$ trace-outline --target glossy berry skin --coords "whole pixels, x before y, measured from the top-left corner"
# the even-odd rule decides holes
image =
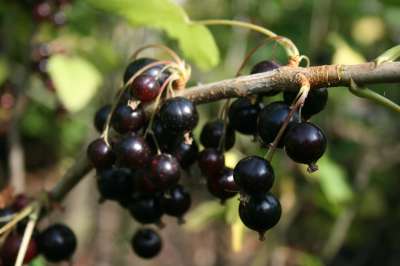
[[[223,154],[223,153],[216,149],[212,148],[207,148],[200,152],[198,159],[198,164],[201,171],[205,176],[213,176],[218,174],[224,169],[225,163],[225,158]]]
[[[124,200],[130,197],[134,190],[133,173],[129,169],[125,168],[111,168],[98,172],[97,183],[98,189],[102,198],[102,199],[117,200]]]
[[[317,88],[319,89],[314,89],[310,90],[305,101],[301,111],[302,117],[307,120],[312,116],[322,111],[325,107],[327,103],[328,99],[328,92],[327,88]],[[293,91],[284,91],[283,95],[285,103],[291,105],[298,93],[299,92]]]
[[[219,149],[221,140],[223,138],[225,132],[225,139],[224,150],[228,150],[232,148],[235,142],[235,133],[231,126],[228,124],[225,131],[224,121],[220,119],[208,122],[203,126],[200,137],[200,141],[203,146],[207,148],[212,148]]]
[[[251,74],[256,74],[260,73],[267,72],[274,70],[280,67],[280,65],[272,61],[268,60],[263,60],[252,67],[250,75]],[[265,96],[272,96],[276,95],[281,92],[280,91],[279,89],[274,89],[260,95]]]
[[[94,124],[96,129],[99,133],[102,133],[106,124],[107,118],[111,111],[111,105],[104,105],[96,112],[94,120]]]
[[[315,125],[309,122],[302,122],[292,127],[287,133],[285,139],[285,150],[287,154],[290,158],[296,162],[306,164],[311,164],[316,162],[324,153],[326,149],[327,143],[326,137],[321,129]]]
[[[262,240],[265,232],[269,229],[276,225],[280,219],[281,215],[281,206],[278,199],[270,193],[254,196],[250,196],[247,201],[242,201],[239,205],[239,216],[244,225],[250,229],[257,231],[260,235],[260,240]]]
[[[213,176],[208,177],[207,180],[207,187],[209,192],[214,196],[218,198],[223,202],[227,199],[235,196],[239,190],[239,188],[236,184],[233,177],[233,170],[229,168],[225,167],[220,173]]]
[[[134,198],[133,198],[128,207],[131,214],[134,219],[140,223],[144,224],[155,223],[159,222],[163,214],[163,211],[161,207],[160,200],[157,196],[145,195],[140,195]]]
[[[162,246],[162,242],[161,238],[157,232],[151,229],[147,228],[142,228],[137,231],[134,235],[131,241],[131,245],[133,250],[138,256],[142,258],[149,259],[154,257],[158,255],[161,250]]]
[[[235,183],[239,186],[241,190],[248,194],[252,195],[257,194],[264,193],[270,190],[274,182],[274,172],[272,167],[269,162],[261,157],[257,156],[248,156],[238,162],[233,171],[233,175]]]
[[[160,117],[156,117],[153,122],[152,127],[153,132],[159,146],[162,151],[166,151],[169,152],[171,147],[176,143],[179,141],[183,141],[183,135],[181,134],[176,134],[175,132],[171,132],[163,128],[163,127],[159,118]],[[150,139],[149,143],[154,143],[152,136],[149,135],[149,139]],[[155,147],[156,149],[155,144],[154,144],[154,149]]]
[[[263,108],[260,112],[258,120],[258,133],[264,144],[268,145],[273,142],[277,135],[280,129],[284,123],[290,111],[290,106],[282,102],[273,102]],[[295,113],[292,117],[290,121],[297,121],[299,116]],[[281,148],[283,147],[283,141],[284,137],[282,137],[278,144],[278,147]],[[290,122],[283,136],[285,135],[287,131],[292,125]]]
[[[152,63],[156,63],[154,62],[158,61],[152,58],[139,58],[129,64],[125,71],[123,79],[124,83],[124,84],[128,82],[130,78],[140,70],[146,66]],[[168,71],[161,72],[165,65],[161,64],[158,64],[144,71],[143,74],[152,76],[158,79],[160,85],[163,84],[166,79],[167,79],[169,75]]]
[[[111,122],[112,126],[118,133],[123,134],[130,132],[136,132],[144,126],[145,122],[145,114],[141,105],[140,105],[135,109],[133,109],[129,106],[123,105],[119,105],[115,110],[113,114]]]
[[[160,190],[164,190],[169,188],[177,184],[180,178],[181,173],[180,172],[180,168],[179,163],[176,158],[169,154],[164,153],[154,156],[150,164],[151,173],[151,177],[153,181]]]
[[[16,232],[11,232],[7,237],[2,245],[1,253],[1,260],[4,266],[12,266],[15,264],[18,254],[22,241],[23,235]],[[26,254],[24,260],[23,259],[24,264],[27,264],[35,258],[38,254],[38,249],[36,240],[33,237],[29,242]]]
[[[77,240],[75,235],[73,231],[67,226],[63,224],[53,224],[43,231],[39,236],[39,240],[38,242],[40,251],[46,259],[51,262],[59,262],[69,260],[72,256],[76,249],[77,245]]]
[[[232,103],[229,110],[228,114],[230,123],[234,129],[243,134],[250,135],[257,135],[257,123],[258,115],[261,109],[258,103],[253,104],[249,98],[239,98]]]
[[[198,146],[195,140],[192,141],[192,143],[186,143],[186,142],[182,140],[177,143],[172,147],[170,151],[173,156],[178,160],[180,164],[183,169],[187,169],[188,168],[197,161],[199,150]]]
[[[180,218],[188,211],[191,205],[191,197],[189,193],[185,190],[183,186],[179,185],[177,185],[165,192],[161,198],[161,205],[163,210],[166,214]]]
[[[132,83],[130,89],[131,89],[131,93],[134,97],[143,102],[148,102],[152,101],[159,95],[161,87],[156,77],[150,75],[142,74],[135,78],[135,79]]]
[[[162,127],[166,130],[175,133],[183,133],[191,131],[197,125],[198,121],[198,113],[195,105],[189,100],[183,97],[174,97],[176,98],[171,98],[165,101],[160,110],[160,119]]]
[[[113,151],[102,138],[99,138],[90,143],[87,149],[87,155],[89,159],[92,163],[95,168],[98,169],[103,169],[111,167],[112,165],[115,161],[115,156]]]
[[[122,165],[128,168],[137,169],[145,167],[151,158],[151,152],[150,148],[146,142],[142,137],[134,135],[128,135],[119,141],[116,145],[116,149],[117,161]]]

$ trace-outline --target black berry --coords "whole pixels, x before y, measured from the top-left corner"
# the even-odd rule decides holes
[[[195,140],[194,140],[190,143],[186,143],[186,142],[182,140],[175,144],[170,150],[172,155],[176,157],[179,162],[181,166],[181,167],[185,169],[189,167],[194,163],[195,163],[198,157],[199,149],[197,144]]]
[[[19,250],[22,242],[23,234],[19,234],[18,232],[11,232],[2,244],[1,255],[1,260],[4,266],[11,266],[15,265]],[[24,264],[29,264],[29,262],[33,260],[38,254],[37,242],[33,237],[28,244],[27,251],[23,260]]]
[[[252,103],[249,98],[239,98],[232,103],[230,107],[228,115],[230,123],[234,129],[243,134],[252,135],[257,135],[257,121],[258,115],[261,109],[259,103]]]
[[[183,133],[191,131],[198,123],[198,113],[196,108],[194,104],[189,100],[185,98],[181,97],[174,97],[176,98],[171,98],[165,101],[160,110],[160,120],[163,128],[169,131],[177,133]]]
[[[151,177],[153,181],[157,186],[160,190],[164,190],[172,186],[177,184],[180,178],[180,168],[179,163],[176,158],[169,154],[163,154],[155,155],[152,160],[150,165],[151,169]]]
[[[240,189],[249,194],[254,195],[252,194],[264,193],[270,190],[273,184],[274,180],[274,172],[272,167],[268,161],[258,156],[249,156],[239,161],[235,167],[233,171],[233,175],[235,183],[240,187]]]
[[[200,138],[201,144],[207,148],[213,148],[217,149],[220,148],[220,143],[222,138],[226,139],[223,146],[224,150],[228,150],[232,148],[234,144],[235,140],[235,132],[229,124],[225,127],[224,122],[220,119],[218,119],[213,121],[207,122],[204,126],[201,132]]]
[[[137,72],[143,68],[148,65],[156,62],[157,60],[150,58],[139,58],[129,64],[124,74],[124,78],[123,79],[124,83],[127,83],[131,77],[137,73]],[[163,84],[170,74],[168,71],[165,71],[161,72],[165,66],[166,65],[160,64],[155,64],[157,65],[151,67],[147,69],[142,73],[141,74],[149,75],[155,77],[158,81],[160,85]]]
[[[119,200],[124,200],[130,197],[134,190],[133,174],[129,169],[125,168],[110,168],[112,169],[107,169],[98,173],[97,181],[97,185],[102,199]]]
[[[156,196],[146,195],[140,195],[134,198],[133,198],[129,206],[130,213],[135,220],[143,224],[154,223],[160,222],[160,218],[162,217],[163,213],[160,203],[160,199]]]
[[[95,168],[100,169],[108,168],[112,166],[112,165],[115,161],[115,156],[110,146],[106,143],[104,139],[100,138],[99,138],[90,143],[87,149],[87,155],[89,159],[92,163]]]
[[[119,105],[115,110],[112,116],[112,126],[118,133],[123,134],[130,132],[136,132],[144,126],[145,122],[145,117],[144,110],[140,104],[136,109],[133,109],[129,106],[123,105]]]
[[[129,168],[136,169],[140,168],[145,167],[151,158],[151,152],[150,148],[146,142],[142,137],[134,135],[128,135],[119,141],[116,145],[116,153],[118,162],[122,165]]]
[[[256,74],[260,73],[267,72],[274,70],[280,67],[280,65],[272,61],[267,60],[263,60],[265,61],[262,61],[253,66],[252,71],[251,69],[251,74]],[[280,91],[279,89],[274,89],[260,95],[265,96],[273,96],[281,92]]]
[[[151,229],[147,228],[142,228],[144,229],[139,229],[134,235],[131,241],[131,245],[134,252],[139,256],[146,259],[152,258],[158,255],[161,250],[162,246],[162,242],[161,238],[158,233]]]
[[[191,205],[191,197],[189,193],[185,190],[183,186],[179,185],[177,185],[165,192],[161,198],[161,205],[163,209],[163,210],[166,214],[180,218],[188,211]]]
[[[156,77],[150,75],[142,74],[137,77],[132,83],[130,88],[133,96],[143,102],[148,102],[153,100],[157,97],[160,92],[161,87]]]
[[[221,172],[213,176],[209,176],[207,179],[207,187],[210,193],[214,196],[218,198],[223,202],[227,199],[235,196],[239,190],[239,189],[234,180],[233,175],[233,170],[229,168],[225,167]]]
[[[223,169],[225,165],[225,158],[223,154],[223,153],[216,149],[212,148],[209,148],[205,149],[199,153],[198,162],[199,167],[202,172],[205,176],[213,176],[219,174]]]
[[[109,113],[110,115],[111,109],[111,105],[104,105],[96,112],[94,120],[94,124],[96,129],[101,134],[104,129]]]
[[[7,224],[7,222],[11,220],[15,214],[15,211],[18,211],[13,208],[9,208],[8,207],[0,209],[0,217],[1,221],[0,222],[0,228],[6,224]]]

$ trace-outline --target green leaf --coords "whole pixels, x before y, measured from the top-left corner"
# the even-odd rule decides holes
[[[45,259],[41,256],[40,256],[36,258],[28,265],[31,266],[45,266],[46,264]]]
[[[2,84],[7,78],[9,73],[7,63],[5,59],[4,58],[0,58],[0,84]]]
[[[205,26],[192,23],[182,8],[170,0],[117,0],[113,1],[105,0],[85,0],[91,5],[96,8],[109,12],[122,17],[135,26],[144,26],[164,30],[172,38],[178,40],[179,46],[187,58],[191,59],[201,68],[205,70],[213,67],[217,65],[219,61],[219,52],[217,46],[211,33]]]
[[[386,51],[378,57],[375,60],[376,64],[379,65],[383,63],[384,62],[391,62],[397,60],[399,57],[400,59],[400,45],[397,45],[393,47]]]
[[[95,94],[101,82],[101,76],[98,70],[90,63],[86,60],[78,56],[70,57],[63,55],[55,55],[50,58],[49,63],[49,73],[55,85],[58,97],[66,109],[71,112],[76,112],[85,107]]]

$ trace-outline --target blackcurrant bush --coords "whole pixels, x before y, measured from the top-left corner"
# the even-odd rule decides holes
[[[230,123],[234,129],[243,134],[252,135],[257,135],[257,121],[258,115],[261,109],[259,103],[252,103],[249,98],[239,98],[232,103],[229,110],[228,114]]]
[[[213,148],[217,149],[220,148],[220,143],[223,137],[225,141],[223,146],[224,150],[228,150],[232,148],[234,144],[235,140],[235,133],[233,129],[229,124],[225,126],[223,120],[219,119],[212,121],[208,122],[203,126],[200,137],[200,141],[203,146],[207,148]]]
[[[268,60],[264,60],[253,66],[253,67],[251,70],[251,74],[256,74],[260,73],[267,72],[274,70],[280,67],[280,65],[272,61]],[[268,92],[260,94],[263,96],[273,96],[281,92],[280,91],[279,89],[273,89]]]
[[[182,218],[184,214],[188,211],[191,205],[191,197],[189,193],[185,190],[183,186],[179,185],[177,185],[165,192],[161,198],[161,205],[164,212],[169,215],[177,217],[180,219]]]
[[[131,91],[131,94],[136,98],[143,102],[148,102],[153,100],[159,95],[161,87],[156,77],[150,75],[142,74],[137,77],[132,83],[130,87]]]
[[[225,165],[225,158],[223,154],[223,153],[216,149],[212,148],[207,148],[200,152],[198,158],[198,164],[201,171],[205,176],[213,176],[219,174],[223,169]]]
[[[140,195],[134,198],[133,198],[129,205],[129,210],[133,218],[137,221],[143,224],[154,223],[158,223],[163,215],[163,211],[161,207],[160,200],[158,196],[146,195]]]
[[[263,142],[267,145],[273,142],[282,126],[287,118],[290,111],[290,106],[282,102],[273,102],[263,108],[260,112],[258,119],[258,133]],[[293,125],[290,122],[297,121],[299,116],[295,112],[290,121],[286,130],[285,131],[283,136],[279,142],[277,147],[282,148],[283,146],[283,140],[288,128],[289,128]]]
[[[176,158],[169,154],[164,153],[154,156],[150,163],[151,173],[151,177],[153,181],[160,190],[164,190],[169,188],[177,184],[180,178],[180,168],[179,163]]]
[[[99,138],[90,143],[87,149],[87,155],[89,159],[92,163],[95,168],[100,169],[110,168],[115,161],[115,156],[113,151],[111,147],[106,143],[104,139],[100,138]]]
[[[124,200],[130,197],[134,190],[134,185],[133,174],[130,169],[124,168],[111,168],[99,172],[97,179],[97,185],[102,199],[119,200]]]
[[[302,117],[306,120],[307,120],[312,116],[322,111],[325,107],[328,100],[328,92],[327,88],[317,88],[319,89],[314,89],[310,90],[305,101],[303,106],[301,110]],[[298,93],[299,92],[293,91],[284,91],[283,95],[285,103],[291,105],[296,97]]]
[[[233,177],[233,170],[229,168],[225,167],[221,172],[213,176],[209,176],[207,179],[207,187],[209,192],[214,196],[218,198],[223,202],[227,199],[235,196],[239,190],[239,188],[236,184]]]
[[[187,169],[188,168],[197,161],[199,150],[198,146],[195,140],[194,140],[190,143],[186,143],[186,142],[182,140],[175,144],[170,150],[171,154],[178,160],[180,164],[183,169]]]
[[[165,101],[161,107],[159,112],[161,124],[163,128],[171,132],[179,133],[183,133],[191,131],[197,124],[199,119],[197,110],[195,105],[189,100],[183,97],[174,97],[176,98],[171,98]]]
[[[162,246],[162,242],[161,238],[157,232],[151,229],[147,228],[142,228],[137,231],[134,235],[131,241],[131,245],[134,252],[139,256],[146,259],[152,258],[158,255],[161,250]]]
[[[116,153],[118,162],[122,165],[129,168],[134,169],[145,167],[151,158],[151,152],[150,148],[146,142],[142,137],[135,135],[128,135],[120,140],[116,145]]]
[[[106,124],[107,118],[111,111],[111,105],[104,105],[96,112],[94,120],[94,124],[96,129],[99,133],[102,133]]]
[[[248,156],[238,162],[233,171],[233,175],[235,183],[239,186],[241,190],[251,195],[255,194],[264,193],[270,190],[274,182],[274,172],[272,167],[269,162],[261,157],[257,156]]]
[[[47,260],[51,262],[59,262],[69,260],[75,251],[77,246],[77,240],[75,235],[73,231],[67,226],[63,224],[53,224],[40,233],[38,242],[40,251]]]
[[[22,242],[23,234],[19,234],[18,232],[11,232],[2,244],[1,255],[1,260],[4,266],[11,266],[15,265],[19,250]],[[38,249],[36,240],[33,237],[29,242],[25,256],[23,260],[24,264],[29,264],[38,254]]]
[[[266,231],[276,225],[280,219],[281,215],[281,206],[277,198],[271,194],[267,193],[268,194],[262,194],[255,196],[250,196],[246,201],[242,201],[239,205],[239,216],[244,225],[250,229],[258,232],[260,236],[260,240],[262,240]]]
[[[116,108],[114,113],[113,113],[111,122],[113,127],[118,133],[123,134],[130,132],[136,132],[144,126],[145,122],[145,114],[143,109],[140,104],[136,109],[133,109],[129,106],[121,105]]]
[[[310,169],[312,172],[312,169],[317,160],[323,155],[326,149],[327,143],[326,137],[321,129],[317,126],[309,122],[303,122],[293,126],[293,127],[289,129],[284,140],[285,146],[285,150],[287,154],[290,158],[296,162],[311,165]]]

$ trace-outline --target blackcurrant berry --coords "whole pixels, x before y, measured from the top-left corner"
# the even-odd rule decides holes
[[[129,205],[129,210],[133,218],[137,221],[143,224],[154,223],[160,222],[160,218],[163,216],[163,211],[160,204],[160,200],[158,196],[144,195],[140,195],[134,198],[133,198]]]
[[[251,69],[251,74],[256,74],[260,73],[267,72],[274,70],[280,67],[280,65],[272,61],[267,60],[263,60],[265,61],[262,61],[253,66],[252,71]],[[279,93],[281,91],[278,89],[274,89],[260,95],[265,96],[273,96]]]
[[[68,226],[61,224],[53,224],[43,231],[39,236],[39,240],[38,242],[40,251],[47,260],[51,262],[59,262],[64,261],[70,259],[74,252],[77,246],[77,241],[76,237],[74,233]]]
[[[209,148],[205,149],[199,153],[198,162],[199,167],[202,173],[206,176],[213,176],[219,174],[223,169],[225,165],[225,158],[223,154],[223,153],[216,149],[212,148]]]
[[[150,165],[151,171],[151,177],[153,181],[160,190],[164,190],[169,188],[177,184],[180,178],[180,168],[179,163],[176,158],[169,154],[164,153],[154,156],[152,160]]]
[[[126,69],[123,80],[124,84],[128,82],[130,78],[134,75],[140,70],[146,66],[152,63],[155,63],[157,60],[150,58],[140,58],[130,63]],[[165,66],[166,65],[160,64],[158,64],[146,70],[141,74],[144,74],[149,75],[154,77],[158,80],[160,85],[163,84],[170,74],[168,71],[165,71],[161,72]]]
[[[11,232],[7,237],[2,245],[1,254],[1,260],[5,266],[11,266],[15,265],[15,264],[21,244],[23,235],[16,232]],[[29,264],[29,262],[33,260],[38,254],[37,242],[33,237],[28,244],[27,251],[23,260],[24,264]]]
[[[303,122],[293,126],[293,127],[289,129],[284,140],[285,146],[285,150],[287,154],[290,158],[296,162],[311,165],[310,171],[313,165],[324,153],[326,149],[327,143],[326,137],[321,129],[315,125],[311,123],[307,122]]]
[[[107,118],[111,111],[111,105],[104,105],[96,112],[94,120],[94,124],[96,129],[99,133],[102,133],[106,124]]]
[[[182,140],[177,143],[172,147],[170,151],[173,156],[178,160],[180,164],[183,169],[187,169],[188,168],[197,161],[199,151],[198,146],[195,140],[194,140],[190,143],[186,143],[186,142]]]
[[[95,168],[100,169],[110,168],[115,161],[115,156],[111,147],[106,143],[104,139],[100,138],[99,138],[90,143],[87,149],[87,155],[89,159],[92,163]]]
[[[136,109],[133,109],[129,106],[121,105],[116,108],[114,114],[113,112],[111,123],[112,121],[112,126],[118,133],[123,134],[130,132],[136,132],[144,126],[145,122],[145,114],[143,109],[140,104]]]
[[[0,228],[6,224],[7,224],[7,222],[11,220],[15,214],[15,210],[12,208],[6,208],[8,207],[0,209]]]
[[[98,173],[97,181],[97,185],[102,199],[119,200],[124,200],[130,197],[134,190],[134,186],[133,173],[129,169],[125,168],[111,168],[105,170]]]
[[[152,258],[158,255],[161,250],[162,246],[162,242],[161,238],[158,233],[151,229],[147,228],[142,228],[144,229],[139,229],[134,235],[131,241],[131,245],[134,252],[139,256],[146,259]]]
[[[282,102],[273,102],[263,108],[260,112],[258,120],[258,133],[263,142],[267,145],[273,142],[282,126],[287,118],[290,111],[290,106]],[[297,121],[299,116],[295,112],[289,122]],[[281,148],[283,147],[283,137],[282,137],[278,144],[278,147]],[[289,123],[287,128],[283,136],[285,135],[287,131],[293,124]]]
[[[191,197],[189,193],[185,190],[183,186],[179,185],[177,185],[165,192],[161,198],[161,205],[163,209],[164,212],[169,215],[177,217],[181,219],[184,214],[188,211],[191,205]]]
[[[135,170],[133,175],[134,177],[134,184],[135,192],[139,193],[140,194],[146,194],[153,195],[156,193],[160,192],[160,190],[156,183],[154,182],[149,170],[146,168],[141,169]]]
[[[32,199],[27,196],[28,195],[22,194],[18,194],[14,199],[11,208],[16,212],[20,211],[23,209],[28,206],[29,203],[31,203]]]
[[[152,129],[152,130],[159,146],[161,146],[159,148],[163,151],[170,151],[171,147],[173,147],[177,142],[182,141],[183,141],[183,135],[181,134],[177,134],[174,132],[169,131],[164,129],[158,116],[153,120]],[[148,139],[150,140],[149,143],[153,143],[154,142],[153,137],[149,135]]]
[[[142,137],[138,136],[129,135],[120,140],[116,145],[116,153],[118,162],[122,165],[129,168],[136,169],[140,168],[145,167],[151,158],[151,152],[150,148],[146,142]]]
[[[233,177],[233,170],[229,168],[225,167],[220,173],[213,176],[208,177],[207,180],[207,186],[210,193],[221,200],[221,202],[223,202],[227,199],[235,196],[239,190],[239,188],[236,184]]]
[[[201,131],[200,140],[204,147],[209,148],[213,148],[217,149],[220,148],[220,144],[222,137],[225,140],[224,145],[224,150],[228,150],[232,148],[234,144],[235,140],[235,132],[229,124],[225,127],[223,119],[216,119],[218,120],[211,121],[206,123]]]
[[[171,98],[165,101],[160,110],[160,119],[162,127],[168,131],[178,133],[183,133],[191,131],[197,125],[198,121],[198,113],[195,105],[189,100],[183,97],[174,97],[176,98]]]
[[[274,172],[272,167],[269,162],[261,157],[257,156],[248,156],[238,162],[233,171],[233,175],[235,183],[239,186],[241,190],[251,195],[260,193],[264,193],[270,190],[274,182]]]
[[[281,215],[281,206],[277,198],[271,194],[267,193],[268,194],[262,194],[255,196],[250,196],[246,201],[242,201],[239,205],[239,216],[244,225],[250,229],[257,231],[260,235],[260,240],[262,240],[266,231],[276,225],[280,219]]]
[[[257,121],[258,115],[261,109],[258,103],[253,104],[249,98],[239,98],[232,103],[230,107],[228,115],[230,123],[234,129],[243,134],[252,135],[257,135]]]
[[[328,92],[327,88],[317,88],[319,89],[314,89],[310,90],[305,101],[303,106],[301,110],[302,117],[307,120],[312,116],[322,111],[325,107],[328,100]],[[293,91],[284,91],[284,95],[283,93],[285,103],[291,105],[296,97],[298,93],[299,92]]]
[[[161,87],[156,77],[150,75],[142,74],[137,77],[132,83],[130,88],[133,96],[143,102],[148,102],[153,100],[159,95]]]

